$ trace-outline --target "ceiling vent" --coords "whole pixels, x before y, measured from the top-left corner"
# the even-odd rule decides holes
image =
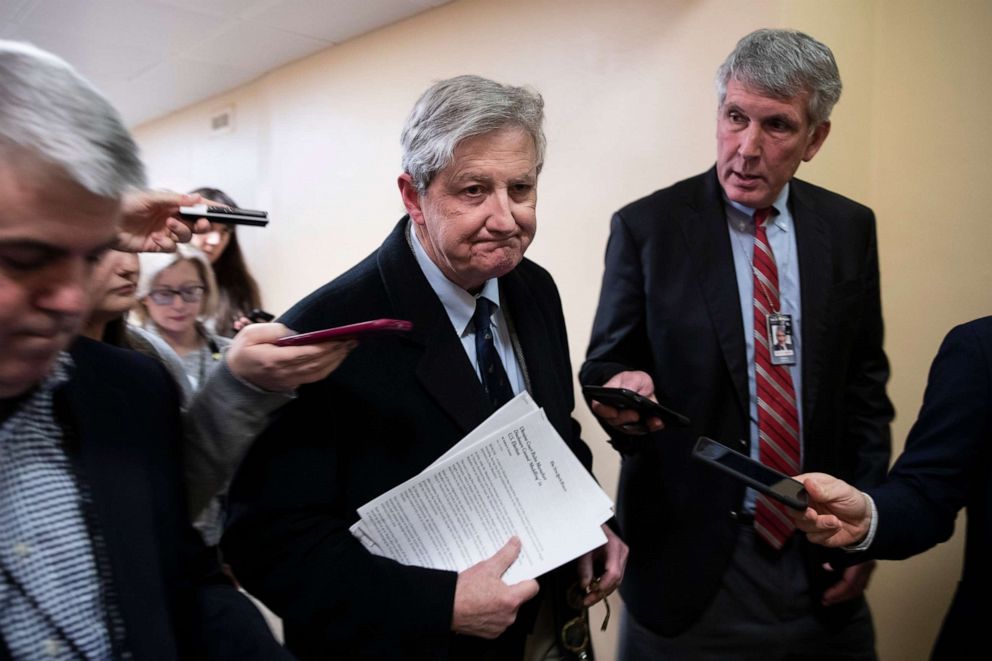
[[[210,121],[210,133],[213,135],[233,132],[234,121],[234,106],[227,106],[211,114]]]

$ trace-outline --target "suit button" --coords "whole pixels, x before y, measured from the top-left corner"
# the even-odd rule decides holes
[[[739,445],[742,447],[747,447],[747,441],[743,439],[740,439],[739,441]]]
[[[737,521],[740,517],[739,512],[733,510],[729,512],[729,517],[733,520]]]

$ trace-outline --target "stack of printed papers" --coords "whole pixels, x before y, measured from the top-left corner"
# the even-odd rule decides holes
[[[495,554],[514,534],[523,542],[520,556],[502,577],[507,584],[537,577],[607,542],[600,525],[613,515],[613,503],[574,455],[526,391],[507,403],[424,471],[357,509],[360,518],[350,530],[372,553],[409,565],[461,571]]]

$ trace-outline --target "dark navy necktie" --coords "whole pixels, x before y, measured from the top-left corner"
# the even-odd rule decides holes
[[[475,330],[475,337],[476,353],[482,384],[489,400],[496,410],[513,397],[513,391],[511,387],[504,367],[496,350],[491,322],[493,304],[482,295],[476,298],[476,307],[472,322]]]

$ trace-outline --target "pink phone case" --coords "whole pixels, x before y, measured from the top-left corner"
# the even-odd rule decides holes
[[[377,319],[343,326],[283,337],[274,343],[279,346],[296,346],[310,344],[330,340],[360,339],[364,337],[387,334],[405,333],[412,329],[413,325],[410,321],[391,319]]]

